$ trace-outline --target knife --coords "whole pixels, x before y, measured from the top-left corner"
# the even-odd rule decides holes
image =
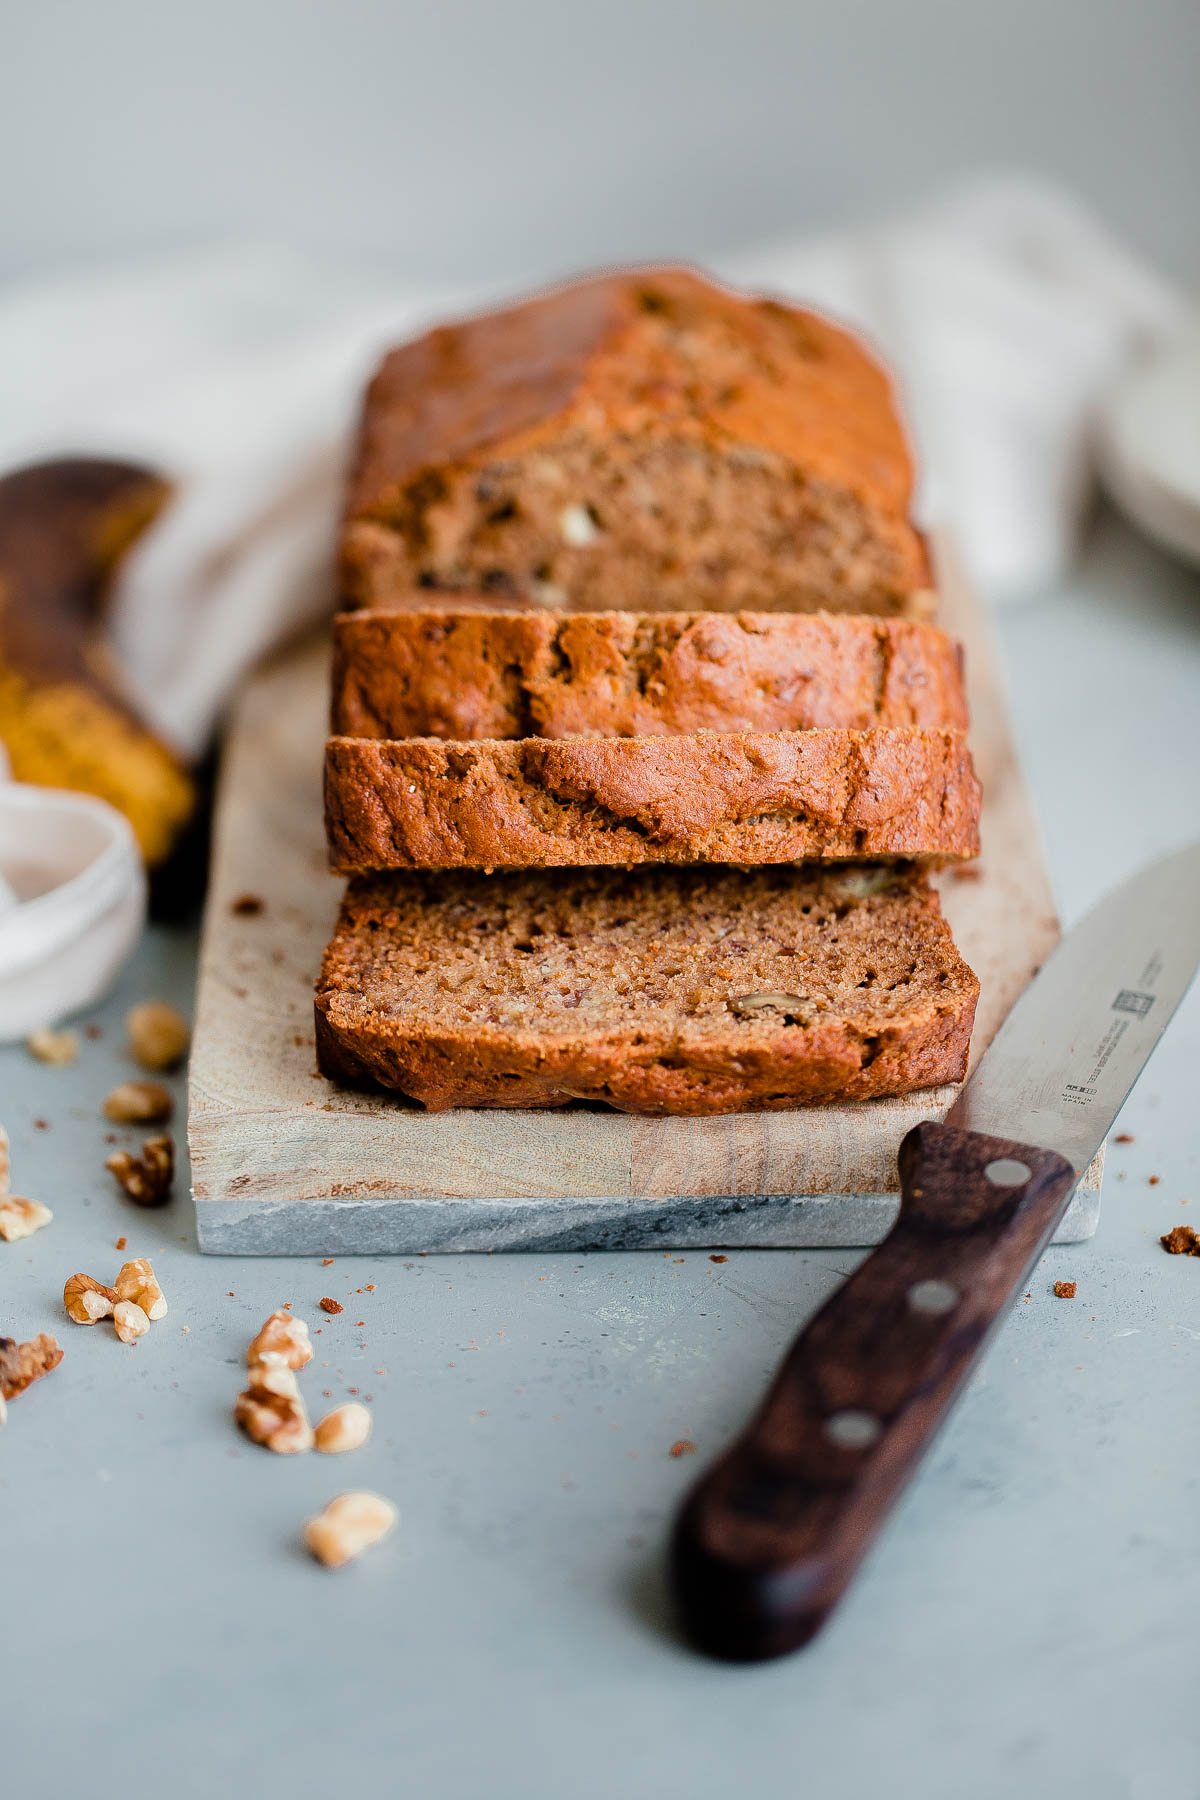
[[[678,1518],[671,1548],[671,1582],[684,1630],[698,1649],[739,1662],[773,1658],[808,1643],[834,1608],[983,1351],[988,1337],[1028,1277],[1061,1220],[1077,1181],[1096,1153],[1194,975],[1200,956],[1200,843],[1148,867],[1108,896],[1062,940],[1015,1006],[942,1124],[922,1123],[900,1145],[901,1211],[893,1229],[800,1332],[749,1428],[691,1490]]]

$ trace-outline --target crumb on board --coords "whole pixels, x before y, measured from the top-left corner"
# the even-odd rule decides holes
[[[335,1259],[331,1257],[323,1258],[320,1266],[325,1267],[333,1266]]]
[[[713,1253],[709,1253],[709,1260],[716,1264],[722,1264],[728,1261],[726,1254]]]
[[[1063,1299],[1075,1299],[1077,1292],[1077,1285],[1076,1281],[1056,1280],[1053,1291],[1056,1297]]]
[[[321,1298],[318,1303],[321,1309],[325,1312],[330,1315],[340,1314],[344,1309],[341,1303],[331,1297],[327,1296]]]
[[[248,892],[239,895],[231,902],[230,911],[237,916],[254,916],[262,913],[265,908],[265,902],[260,896]]]
[[[1131,1144],[1136,1141],[1134,1134],[1126,1132],[1122,1132],[1115,1135],[1115,1142],[1121,1144]]]
[[[1153,1186],[1159,1185],[1161,1178],[1159,1175],[1155,1174],[1148,1177],[1147,1179],[1148,1185]]]
[[[127,1246],[127,1238],[121,1235],[115,1242],[115,1248],[119,1251],[123,1251]]]
[[[680,1439],[671,1445],[668,1453],[670,1457],[676,1458],[695,1453],[697,1448],[694,1441],[686,1439]]]
[[[1173,1228],[1160,1238],[1161,1246],[1170,1254],[1200,1256],[1200,1236],[1192,1226],[1180,1225]]]

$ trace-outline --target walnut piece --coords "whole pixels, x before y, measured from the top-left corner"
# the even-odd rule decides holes
[[[174,1176],[174,1149],[172,1139],[166,1135],[144,1140],[140,1158],[127,1151],[120,1151],[107,1158],[105,1165],[114,1175],[128,1196],[136,1203],[143,1206],[157,1206],[168,1200]]]
[[[234,1411],[235,1421],[253,1441],[278,1454],[304,1453],[312,1448],[313,1434],[304,1403],[299,1393],[294,1372],[287,1365],[281,1352],[270,1353],[271,1360],[257,1362],[251,1366],[248,1385],[238,1397]]]
[[[590,509],[585,504],[573,503],[562,509],[559,515],[559,531],[564,542],[571,547],[586,547],[594,543],[600,534]]]
[[[135,1342],[149,1331],[150,1321],[144,1309],[133,1301],[121,1299],[117,1302],[113,1310],[114,1323],[117,1336],[123,1343],[130,1344]]]
[[[110,1121],[120,1124],[148,1124],[164,1122],[171,1117],[174,1103],[171,1094],[162,1084],[150,1081],[132,1080],[120,1084],[109,1093],[103,1104],[103,1112]]]
[[[247,1364],[253,1366],[272,1353],[280,1355],[289,1369],[299,1369],[311,1361],[314,1353],[307,1324],[284,1309],[277,1309],[267,1319],[247,1349],[246,1356]]]
[[[186,1054],[190,1039],[190,1028],[185,1018],[177,1009],[163,1001],[146,1001],[132,1008],[126,1019],[126,1028],[132,1053],[142,1067],[152,1071],[162,1071],[176,1067]]]
[[[888,891],[896,884],[897,876],[893,868],[885,867],[845,868],[837,872],[837,884],[846,899],[863,900]]]
[[[314,1556],[327,1567],[339,1567],[380,1541],[392,1530],[397,1521],[397,1508],[383,1497],[367,1491],[353,1491],[336,1496],[321,1513],[307,1521],[304,1531],[305,1542]]]
[[[52,1210],[38,1201],[12,1196],[0,1202],[0,1240],[15,1241],[30,1236],[51,1222],[53,1217]]]
[[[369,1437],[372,1425],[372,1417],[368,1408],[357,1402],[349,1402],[331,1410],[316,1425],[314,1435],[315,1449],[326,1454],[341,1454],[361,1447]]]
[[[80,1048],[78,1034],[72,1030],[57,1031],[49,1029],[41,1029],[30,1034],[26,1041],[27,1047],[31,1054],[39,1060],[50,1065],[61,1066],[71,1063],[76,1059]]]
[[[77,1273],[69,1277],[64,1287],[63,1300],[68,1317],[74,1322],[89,1325],[111,1316],[120,1297],[116,1290],[102,1285],[86,1274]]]
[[[28,1341],[19,1344],[15,1339],[0,1337],[0,1400],[10,1399],[56,1367],[62,1359],[63,1353],[52,1336],[43,1333]]]
[[[249,1379],[251,1387],[262,1390],[278,1397],[299,1399],[300,1392],[295,1372],[289,1367],[285,1355],[280,1352],[266,1352],[258,1361],[251,1365]]]
[[[163,1318],[168,1310],[167,1302],[155,1277],[151,1264],[146,1258],[128,1260],[119,1271],[114,1286],[122,1301],[131,1301],[143,1310],[150,1322]]]
[[[811,1024],[815,1018],[818,1010],[814,1001],[806,996],[774,991],[750,993],[733,997],[726,1003],[737,1018],[752,1019],[768,1012],[775,1012],[797,1021],[803,1025]]]

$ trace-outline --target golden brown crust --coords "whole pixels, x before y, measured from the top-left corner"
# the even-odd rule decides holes
[[[935,627],[907,620],[824,614],[627,613],[574,614],[441,608],[344,614],[335,621],[331,730],[338,735],[379,738],[432,736],[456,739],[684,734],[707,730],[771,731],[890,726],[966,728],[961,646]]]
[[[685,268],[602,277],[438,330],[390,352],[368,389],[342,541],[343,586],[350,605],[383,606],[411,588],[477,589],[537,602],[552,590],[570,608],[615,604],[676,611],[686,596],[705,607],[922,613],[931,579],[924,543],[908,518],[913,468],[887,376],[857,340],[814,313],[734,293]],[[565,507],[583,518],[584,536],[557,528]]]
[[[456,1106],[550,1107],[583,1098],[634,1113],[706,1114],[865,1099],[962,1079],[979,984],[958,955],[931,889],[916,872],[809,869],[730,870],[571,871],[552,884],[535,875],[380,875],[351,883],[317,983],[316,1025],[319,1066],[331,1080],[396,1091],[434,1111]]]
[[[332,738],[327,745],[325,780],[326,831],[332,869],[346,873],[375,868],[520,867],[678,862],[767,863],[862,857],[954,858],[978,853],[979,792],[964,737],[960,732],[881,728],[865,732],[719,733],[666,737],[461,742]]]

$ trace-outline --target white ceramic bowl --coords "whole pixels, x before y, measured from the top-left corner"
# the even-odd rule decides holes
[[[1114,500],[1147,534],[1184,559],[1200,567],[1200,326],[1199,322],[1181,337],[1159,348],[1122,378],[1100,411],[1097,447],[1101,478]]]
[[[16,1040],[94,1002],[105,992],[136,943],[146,916],[146,879],[139,850],[126,818],[100,798],[7,782],[0,771],[0,1018],[0,1041]]]

